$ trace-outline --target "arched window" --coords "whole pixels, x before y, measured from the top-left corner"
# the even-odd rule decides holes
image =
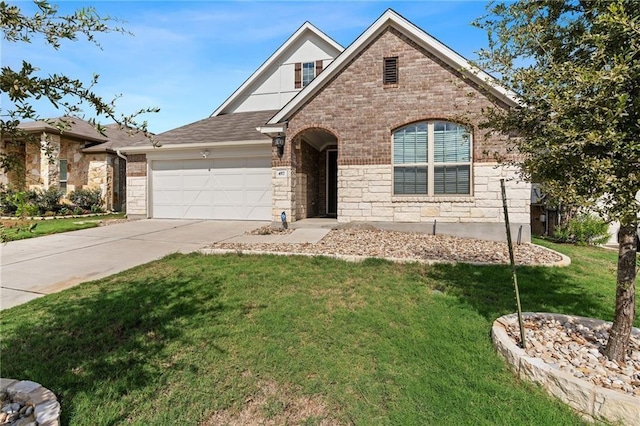
[[[401,195],[441,195],[452,194],[469,195],[471,191],[471,134],[466,128],[455,123],[441,121],[418,122],[398,129],[393,134],[394,194]]]

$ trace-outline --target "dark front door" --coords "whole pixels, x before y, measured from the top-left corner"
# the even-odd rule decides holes
[[[338,169],[337,162],[337,150],[328,150],[327,153],[327,216],[333,217],[337,217],[337,207],[338,177],[337,173]]]

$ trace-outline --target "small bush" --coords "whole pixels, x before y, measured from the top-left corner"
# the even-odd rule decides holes
[[[22,217],[25,216],[35,216],[39,215],[39,209],[37,203],[38,194],[34,190],[28,191],[20,191],[11,193],[7,198],[8,205],[11,205],[10,210],[13,211],[13,215]]]
[[[558,242],[579,244],[584,245],[598,245],[603,244],[609,241],[610,235],[608,232],[608,223],[601,219],[590,214],[578,214],[563,225],[557,228],[554,233],[554,237]]]
[[[36,216],[43,215],[48,212],[58,212],[62,207],[60,201],[62,197],[60,190],[56,187],[51,187],[46,190],[34,189],[36,190],[18,191],[10,187],[3,187],[0,187],[0,214],[4,215],[19,216]]]
[[[13,187],[9,186],[0,185],[0,214],[7,216],[11,216],[15,214],[17,207],[15,200],[15,194],[19,191],[16,191]]]
[[[61,202],[62,194],[61,190],[57,187],[52,186],[45,190],[39,191],[36,203],[38,206],[40,213],[44,215],[47,212],[55,212],[59,211],[62,207]]]
[[[95,189],[78,189],[68,194],[68,198],[75,207],[85,211],[96,212],[103,212],[101,190],[97,188]],[[74,214],[75,213],[76,209],[74,209]]]

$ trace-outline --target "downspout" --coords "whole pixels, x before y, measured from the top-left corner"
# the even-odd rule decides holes
[[[116,151],[117,156],[121,158],[126,161],[127,161],[127,157],[123,155],[119,149],[117,150]]]

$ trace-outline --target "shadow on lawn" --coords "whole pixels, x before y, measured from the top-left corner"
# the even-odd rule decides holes
[[[16,324],[30,324],[26,327],[17,328],[7,321],[3,321],[2,352],[2,377],[33,380],[41,383],[56,393],[62,405],[62,424],[68,424],[78,408],[76,398],[85,398],[92,402],[120,398],[132,392],[154,393],[165,386],[167,369],[192,371],[198,367],[191,365],[187,357],[181,358],[174,345],[187,345],[192,336],[188,332],[196,322],[206,321],[212,325],[209,330],[218,330],[216,318],[228,308],[219,303],[220,282],[199,282],[188,275],[174,274],[148,274],[154,278],[146,278],[134,272],[133,276],[120,274],[105,280],[85,284],[80,291],[66,292],[33,302],[17,315]],[[113,413],[112,423],[124,422],[130,412]],[[223,334],[207,336],[207,345],[215,347],[216,341]],[[117,282],[126,279],[126,285]]]
[[[515,295],[510,266],[479,266],[464,264],[443,264],[427,269],[425,274],[428,279],[435,281],[435,288],[460,297],[487,319],[492,321],[503,315],[516,312]],[[518,267],[517,274],[522,310],[526,312],[552,312],[607,319],[612,316],[613,298],[610,306],[596,295],[583,289],[568,272],[566,268],[534,267]]]

